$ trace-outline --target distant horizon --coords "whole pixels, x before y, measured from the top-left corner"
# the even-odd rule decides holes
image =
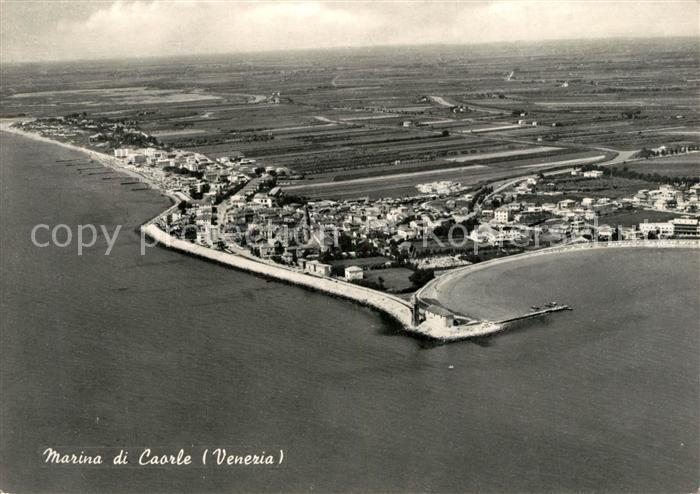
[[[416,46],[470,46],[501,43],[532,43],[570,40],[699,38],[700,2],[680,0],[664,2],[633,2],[622,0],[556,2],[545,0],[504,0],[449,2],[410,1],[350,2],[337,1],[279,2],[148,1],[126,0],[85,2],[70,0],[60,2],[7,0],[0,3],[0,62],[5,64],[136,59],[150,59],[156,57],[221,55],[333,49]]]
[[[693,41],[696,37],[688,35],[650,37],[636,36],[615,36],[595,38],[569,38],[538,40],[512,40],[458,43],[395,44],[321,47],[309,48],[287,48],[224,52],[213,52],[170,54],[156,54],[140,56],[128,56],[93,58],[51,60],[47,59],[27,61],[0,61],[1,66],[71,64],[76,63],[125,62],[144,60],[156,60],[179,59],[201,57],[216,57],[295,53],[304,53],[341,51],[391,49],[407,50],[416,49],[442,48],[479,47],[506,45],[521,45],[530,46],[577,42],[598,43],[614,40],[619,41],[639,41],[652,43],[666,41]],[[700,56],[700,46],[698,52]]]

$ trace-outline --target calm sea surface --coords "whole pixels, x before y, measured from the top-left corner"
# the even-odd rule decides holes
[[[567,272],[576,262],[550,266],[556,283],[533,271],[496,273],[489,281],[495,309],[511,297],[524,307],[552,299],[573,304],[577,309],[482,342],[434,346],[404,335],[382,316],[358,305],[224,268],[155,247],[141,257],[136,227],[169,203],[155,192],[134,190],[139,185],[125,185],[97,165],[67,166],[56,159],[84,158],[78,153],[0,133],[2,335],[0,489],[7,492],[210,492],[306,491],[633,492],[692,492],[698,488],[698,409],[700,356],[698,254],[688,251],[644,252],[641,263],[627,259],[625,251],[588,260],[589,269]],[[71,452],[151,447],[161,452],[221,447],[240,453],[285,450],[285,462],[277,468],[179,468],[43,466],[41,453],[46,446]],[[104,257],[105,239],[79,257],[76,248],[37,248],[31,244],[30,230],[37,223],[93,224],[124,225],[111,255]]]

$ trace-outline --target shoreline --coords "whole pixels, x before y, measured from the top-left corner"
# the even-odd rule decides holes
[[[344,280],[311,275],[295,268],[261,260],[253,256],[230,253],[216,250],[173,237],[159,228],[156,223],[165,212],[140,227],[144,235],[158,242],[161,246],[252,274],[321,292],[328,295],[346,299],[377,310],[397,321],[407,333],[443,342],[449,342],[487,335],[505,330],[507,326],[488,320],[480,320],[448,328],[439,326],[426,322],[416,325],[414,318],[415,304],[399,297],[351,283]]]
[[[174,200],[174,198],[160,189],[157,184],[147,177],[131,169],[125,167],[119,159],[102,152],[86,148],[73,144],[53,139],[34,133],[11,127],[15,123],[22,121],[20,120],[4,120],[0,122],[0,131],[6,132],[44,143],[49,144],[57,145],[67,149],[85,154],[91,159],[97,161],[104,166],[111,169],[125,174],[132,178],[134,178],[145,184],[150,188]]]
[[[648,240],[603,242],[579,244],[560,245],[524,253],[507,256],[457,268],[433,279],[415,293],[416,302],[424,304],[433,303],[440,300],[441,295],[448,290],[444,285],[447,285],[456,278],[464,278],[475,272],[490,268],[495,266],[530,258],[548,255],[555,255],[570,252],[592,250],[638,248],[665,249],[669,248],[690,249],[700,249],[700,239],[679,239],[673,240],[664,239],[660,240]],[[532,313],[527,313],[509,319],[505,321],[497,321],[497,324],[506,325],[519,320],[532,317]]]
[[[138,229],[150,238],[159,242],[162,246],[242,270],[251,273],[260,275],[334,295],[380,310],[400,323],[406,331],[414,332],[412,306],[407,300],[340,280],[318,277],[276,264],[274,266],[251,256],[222,252],[175,238],[158,228],[154,223],[175,209],[181,200],[177,196],[164,192],[154,183],[136,172],[125,167],[117,159],[106,154],[11,127],[16,121],[0,121],[0,130],[37,141],[60,146],[73,151],[80,152],[97,161],[106,167],[124,173],[145,183],[151,188],[170,199],[174,204],[141,225]]]
[[[299,270],[281,265],[268,263],[239,255],[216,250],[173,237],[159,228],[155,223],[160,216],[141,226],[141,231],[147,236],[167,248],[182,252],[255,274],[323,292],[332,295],[351,300],[380,310],[399,322],[408,331],[412,331],[414,327],[412,323],[413,311],[410,303],[400,298],[340,280],[307,274]]]
[[[100,163],[106,167],[138,179],[159,193],[171,199],[172,205],[141,225],[138,230],[162,246],[254,274],[289,283],[343,298],[378,310],[395,320],[409,333],[439,340],[453,339],[446,335],[438,335],[426,328],[420,328],[413,324],[413,305],[405,299],[337,279],[319,277],[277,264],[273,265],[250,255],[222,252],[175,238],[160,229],[155,223],[176,208],[181,199],[175,195],[164,192],[154,183],[136,172],[125,167],[117,159],[103,153],[53,139],[33,133],[10,127],[16,120],[0,122],[0,130],[37,141],[60,146],[84,154]]]
[[[581,244],[557,246],[496,259],[455,269],[431,281],[416,292],[410,301],[339,279],[311,275],[298,269],[262,260],[246,252],[225,252],[202,246],[174,237],[159,228],[156,223],[176,208],[181,201],[180,197],[162,190],[156,183],[139,173],[124,166],[120,160],[107,154],[11,127],[17,121],[0,121],[0,130],[34,140],[63,147],[84,154],[108,168],[137,179],[172,201],[172,205],[141,225],[138,229],[142,234],[156,241],[163,247],[257,275],[346,299],[377,310],[397,321],[408,333],[444,342],[457,341],[494,334],[503,331],[514,321],[531,317],[530,313],[502,322],[476,318],[468,323],[450,327],[442,327],[426,322],[415,324],[415,313],[417,307],[430,305],[439,300],[441,285],[457,276],[465,276],[474,271],[527,257],[594,248],[612,248],[645,247],[658,248],[671,247],[700,248],[700,240],[619,241],[608,244]],[[435,290],[431,302],[422,298],[425,291]]]

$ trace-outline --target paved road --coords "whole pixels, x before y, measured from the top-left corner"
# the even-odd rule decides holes
[[[608,166],[626,162],[630,160],[633,156],[641,150],[617,150],[609,148],[603,147],[595,147],[592,149],[596,149],[608,152],[614,152],[618,154],[614,158],[610,160],[600,164],[600,166]]]

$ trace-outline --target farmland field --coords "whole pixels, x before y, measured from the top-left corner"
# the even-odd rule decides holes
[[[670,177],[695,177],[700,176],[700,153],[693,153],[682,156],[672,156],[631,162],[624,165],[616,165],[615,168],[621,168],[626,167],[630,170],[635,172],[649,174],[657,174]]]
[[[694,39],[663,40],[584,41],[509,45],[394,47],[369,50],[342,49],[179,58],[175,64],[157,59],[146,62],[78,62],[5,67],[0,92],[1,116],[53,116],[82,112],[91,117],[132,124],[171,147],[204,153],[214,158],[240,153],[264,166],[286,167],[299,179],[285,184],[292,193],[334,198],[415,194],[415,184],[436,180],[455,180],[473,184],[483,180],[538,172],[548,168],[613,159],[617,152],[685,142],[700,143],[698,52]],[[662,168],[667,173],[687,174],[694,165],[680,161]],[[628,166],[659,167],[660,161]]]
[[[371,198],[409,196],[418,194],[415,185],[438,180],[446,180],[459,182],[466,186],[475,185],[484,181],[518,175],[534,174],[539,169],[578,165],[597,162],[605,158],[605,154],[598,152],[578,152],[566,155],[559,155],[547,158],[532,158],[510,161],[496,161],[487,165],[477,164],[470,164],[463,166],[387,175],[332,181],[300,182],[285,188],[292,193],[312,197],[348,198],[365,197]]]
[[[17,99],[43,101],[47,104],[61,105],[71,100],[84,105],[101,105],[107,102],[126,105],[181,103],[220,99],[221,97],[196,91],[189,91],[158,89],[143,87],[124,87],[122,88],[65,90],[43,91],[13,94],[10,98]]]

